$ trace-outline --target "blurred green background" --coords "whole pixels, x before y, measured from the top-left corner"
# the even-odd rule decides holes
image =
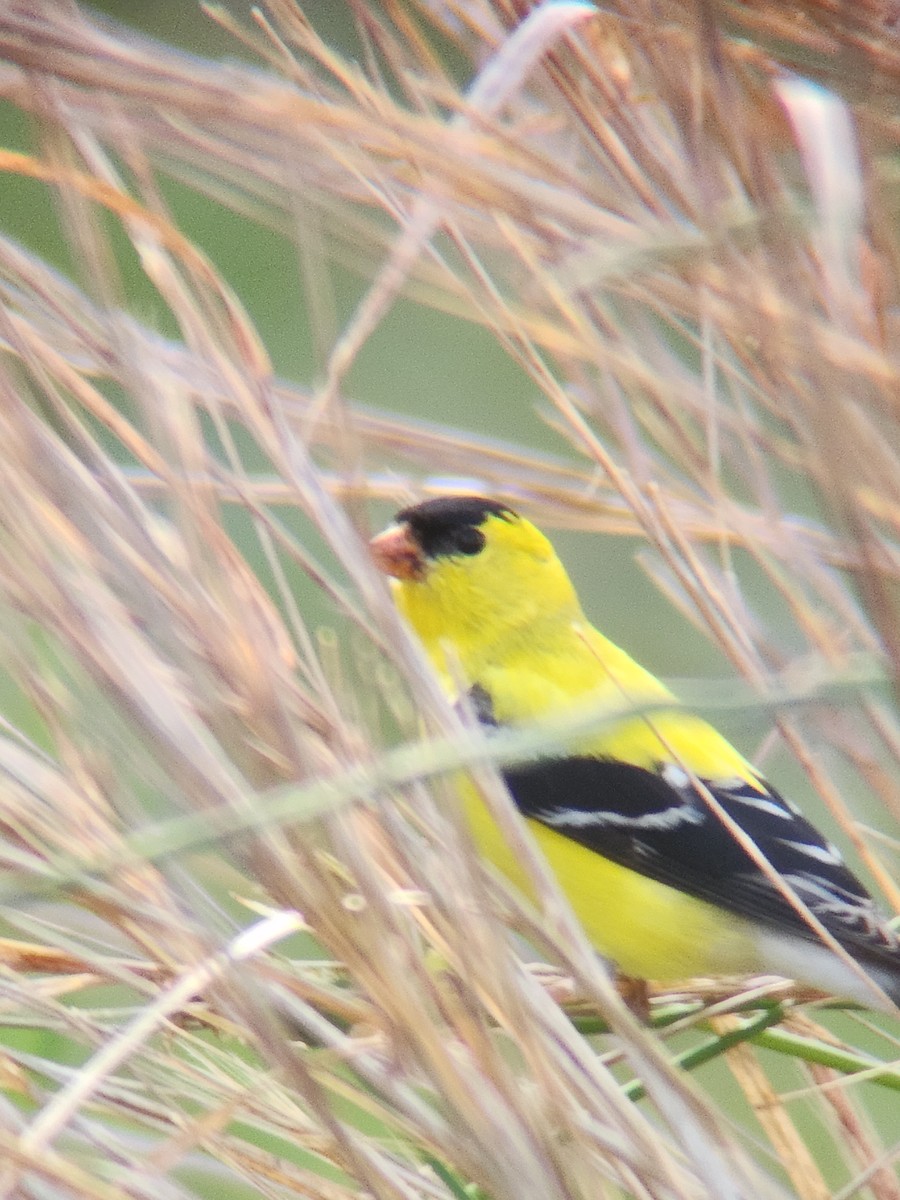
[[[544,419],[550,408],[534,384],[489,332],[471,323],[402,299],[374,333],[346,381],[346,393],[353,402],[386,412],[413,415],[490,438],[502,439],[585,465],[560,434]],[[206,253],[246,307],[280,377],[313,387],[320,375],[296,246],[291,241],[231,211],[177,181],[160,175],[161,189],[181,230]],[[663,678],[730,678],[734,672],[721,653],[656,590],[635,558],[647,546],[635,538],[590,536],[557,530],[552,534],[592,620]],[[190,0],[108,0],[85,10],[212,60],[239,60],[265,70],[241,41]],[[61,235],[52,192],[41,184],[6,173],[0,193],[0,222],[4,231],[26,243],[90,290]],[[349,6],[343,0],[305,0],[300,8],[326,42],[354,58],[360,49]],[[120,263],[129,306],[141,320],[174,337],[171,319],[131,253]],[[755,571],[743,572],[740,556],[736,561],[746,598],[788,648],[794,635],[780,599]],[[835,826],[814,798],[799,766],[778,746],[763,764],[784,790],[797,797],[831,833]],[[338,332],[346,323],[366,289],[368,280],[333,262],[329,266],[330,304]],[[765,714],[724,713],[719,724],[752,759],[771,727]],[[3,142],[13,149],[39,150],[40,130],[7,105],[1,109]],[[336,616],[300,574],[292,575],[312,625],[334,625]],[[218,8],[246,28],[256,31],[250,0],[228,0]],[[247,521],[235,511],[231,524],[242,551],[266,579],[253,539],[241,537]],[[389,505],[373,505],[372,526],[384,524],[393,511]]]
[[[347,394],[356,402],[382,410],[430,419],[493,438],[506,439],[570,460],[575,453],[542,418],[548,407],[533,383],[489,333],[478,326],[402,300],[376,331],[347,380]],[[288,241],[231,212],[177,182],[163,180],[163,191],[183,231],[204,250],[246,306],[280,376],[298,383],[315,384],[321,363],[316,362],[295,246]],[[727,675],[729,667],[706,639],[675,615],[633,560],[638,543],[624,538],[591,539],[559,531],[554,537],[592,616],[611,634],[664,676]],[[190,0],[158,0],[145,3],[108,0],[90,10],[204,57],[254,63],[251,52]],[[74,266],[58,235],[51,200],[41,185],[7,178],[7,194],[0,198],[0,218],[7,230],[71,271]],[[348,7],[342,0],[305,0],[301,9],[324,39],[353,57],[360,49]],[[331,303],[341,328],[363,293],[367,281],[331,264]],[[126,281],[140,318],[171,334],[155,296],[132,261]],[[229,0],[218,7],[249,29],[254,27],[249,0]],[[29,131],[16,119],[11,134],[20,143],[29,141]],[[389,507],[374,510],[375,524],[390,517]]]
[[[385,412],[412,415],[487,437],[501,439],[584,464],[560,434],[544,419],[550,407],[537,388],[490,333],[479,326],[401,299],[377,329],[347,377],[345,393],[353,402]],[[279,377],[313,387],[320,375],[296,245],[161,173],[160,188],[180,228],[209,257],[249,312]],[[550,531],[592,620],[651,669],[667,679],[730,678],[734,671],[719,650],[660,594],[635,558],[647,545],[637,539]],[[85,10],[207,59],[247,63],[265,70],[241,41],[190,0],[106,0]],[[90,290],[61,235],[52,196],[43,185],[6,174],[0,198],[2,228],[54,262]],[[349,6],[343,0],[304,0],[300,7],[322,38],[352,58],[361,52]],[[174,337],[170,318],[130,252],[121,263],[128,304],[141,320]],[[789,648],[794,633],[781,601],[754,570],[741,572],[741,585],[749,602]],[[334,310],[336,331],[345,325],[366,289],[368,280],[331,261],[326,304]],[[723,713],[720,726],[753,759],[771,728],[766,715]],[[800,767],[777,745],[763,764],[784,789],[821,812]],[[11,148],[37,149],[39,132],[9,108],[5,109],[3,139]],[[336,617],[299,572],[291,574],[312,625],[334,625]],[[235,512],[231,524],[237,543],[265,582],[268,577],[242,514]],[[250,0],[227,0],[218,9],[256,34]],[[372,524],[376,528],[391,517],[392,506],[372,505]],[[820,818],[831,834],[835,828],[826,813]],[[461,481],[470,489],[478,479]]]
[[[544,418],[551,412],[548,402],[490,332],[476,325],[401,298],[374,333],[347,378],[345,392],[353,402],[382,411],[416,416],[483,436],[508,441],[584,465],[584,460]],[[280,377],[313,387],[320,375],[296,245],[163,175],[162,189],[182,230],[204,250],[245,305]],[[607,634],[655,672],[668,679],[733,678],[734,669],[721,652],[658,591],[636,559],[638,554],[652,554],[643,540],[553,531],[553,538],[591,617]],[[158,0],[148,3],[108,0],[90,10],[207,59],[239,60],[266,70],[243,44],[190,0]],[[759,761],[758,751],[764,744],[768,755],[760,764],[834,836],[838,830],[795,759],[770,737],[770,716],[745,711],[723,713],[717,723],[749,758]],[[744,556],[736,554],[734,563],[750,611],[757,611],[774,638],[796,649],[796,633],[783,601]],[[323,39],[352,59],[361,57],[361,49],[350,6],[343,0],[302,0],[299,7]],[[331,261],[329,279],[336,332],[347,323],[370,281]],[[170,333],[154,293],[132,259],[127,282],[138,316]],[[291,573],[311,623],[332,626],[337,618],[300,573]],[[21,237],[64,263],[68,260],[64,246],[47,237],[55,221],[31,219]],[[244,515],[236,513],[232,524],[238,544],[265,581],[267,575],[253,539],[243,539]],[[226,0],[218,9],[256,35],[250,0]],[[809,497],[799,477],[783,481],[785,502],[802,512]],[[850,796],[861,791],[858,783],[838,760],[831,765]],[[372,522],[376,528],[392,516],[391,506],[373,505]],[[861,808],[875,816],[868,794],[858,795]],[[51,202],[41,188],[43,211],[49,215]]]
[[[468,323],[402,300],[378,329],[347,380],[346,393],[355,402],[381,410],[418,416],[493,438],[505,439],[575,461],[575,453],[542,417],[547,405],[534,385],[488,332]],[[319,374],[296,248],[287,240],[222,207],[176,181],[162,179],[163,192],[183,232],[203,249],[246,306],[280,377],[313,386]],[[656,591],[634,559],[641,544],[631,538],[601,539],[560,532],[553,535],[592,619],[657,673],[667,677],[728,676],[732,672],[717,650]],[[92,10],[206,58],[253,61],[248,51],[190,0],[109,0]],[[0,221],[6,230],[85,285],[60,233],[52,197],[43,186],[6,174],[0,196]],[[353,55],[359,50],[350,15],[341,0],[305,0],[303,11],[325,40]],[[141,319],[171,336],[175,331],[133,257],[122,265],[130,304]],[[338,329],[346,322],[365,290],[367,281],[334,264],[330,267],[331,298]],[[768,726],[766,718],[742,715],[721,722],[728,732],[751,757]],[[38,134],[17,112],[3,109],[3,143],[14,148],[35,149]],[[783,788],[808,803],[809,790],[799,768],[780,752],[769,768]],[[334,618],[311,587],[304,603],[322,625],[333,623]],[[252,25],[251,3],[229,0],[220,7],[247,26]],[[726,1068],[718,1065],[706,1069],[721,1095],[729,1092]],[[769,596],[747,580],[751,603],[768,604]],[[387,520],[391,511],[386,505],[373,513],[375,525]],[[249,542],[241,548],[254,560]]]

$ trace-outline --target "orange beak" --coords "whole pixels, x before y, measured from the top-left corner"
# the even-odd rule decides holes
[[[415,580],[423,577],[425,566],[422,551],[413,538],[407,524],[391,526],[370,541],[369,546],[372,557],[379,570],[394,578],[402,580]]]

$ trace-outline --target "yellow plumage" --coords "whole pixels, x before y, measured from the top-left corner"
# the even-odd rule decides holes
[[[857,957],[869,957],[868,968],[895,996],[900,986],[900,952],[890,931],[870,913],[871,901],[831,847],[767,786],[744,758],[705,721],[679,710],[658,708],[671,694],[657,679],[587,623],[573,587],[549,540],[528,521],[500,505],[476,497],[454,497],[409,508],[373,545],[376,560],[391,575],[396,602],[452,694],[454,680],[463,679],[488,724],[516,725],[590,703],[615,715],[653,703],[652,715],[631,715],[598,724],[599,732],[573,747],[570,756],[505,773],[511,791],[595,946],[629,975],[662,980],[698,974],[728,974],[771,970],[796,975],[820,986],[876,1002],[877,990],[821,944],[759,867],[740,850],[703,796],[704,789],[730,804],[729,816],[759,832],[773,866],[781,842],[802,896],[815,912],[820,886],[846,895],[847,913],[827,928]],[[528,881],[481,803],[473,800],[468,814],[483,851],[520,887]],[[877,926],[875,933],[856,936],[863,917]],[[704,864],[704,837],[717,861]],[[735,867],[733,889],[727,874],[727,863]]]
[[[529,825],[593,945],[627,976],[657,980],[681,979],[696,976],[746,974],[762,970],[751,931],[737,918],[724,923],[718,909],[600,856],[538,822],[529,819]],[[467,801],[467,814],[480,849],[509,879],[527,893],[529,881],[481,801],[474,795]]]

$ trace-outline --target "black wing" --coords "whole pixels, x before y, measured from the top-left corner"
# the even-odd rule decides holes
[[[521,812],[605,857],[667,885],[735,913],[811,940],[817,935],[715,813],[684,770],[672,764],[661,764],[656,772],[620,762],[585,756],[543,760],[503,770],[504,779]],[[766,859],[837,941],[856,955],[899,965],[900,943],[879,914],[865,888],[844,863],[839,853],[803,816],[760,780],[758,787],[740,780],[727,784],[701,780],[728,816],[749,836]]]

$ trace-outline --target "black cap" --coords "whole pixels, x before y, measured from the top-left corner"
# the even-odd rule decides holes
[[[397,514],[396,521],[407,525],[425,556],[432,559],[443,556],[475,555],[484,547],[485,539],[479,528],[489,516],[496,516],[506,520],[514,519],[516,515],[509,507],[497,501],[473,495],[459,495],[431,499],[405,509]]]

